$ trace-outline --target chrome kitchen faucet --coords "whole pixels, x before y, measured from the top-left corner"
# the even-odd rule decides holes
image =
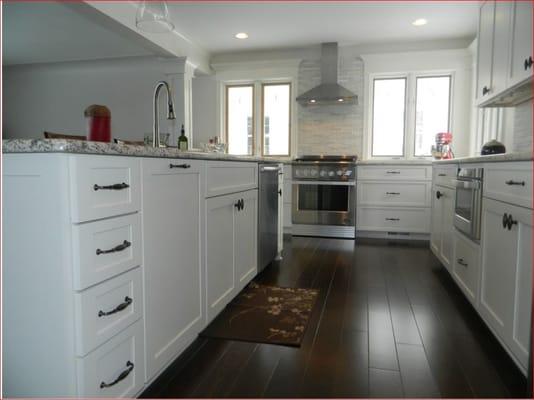
[[[167,117],[168,120],[174,120],[176,119],[171,89],[166,81],[159,81],[156,85],[154,92],[153,124],[153,137],[152,139],[153,147],[161,147],[160,143],[159,120],[158,100],[160,91],[162,87],[166,87],[167,97],[167,103],[168,108]]]

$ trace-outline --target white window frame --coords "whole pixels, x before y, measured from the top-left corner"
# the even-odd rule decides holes
[[[295,79],[291,77],[283,77],[279,78],[246,80],[226,80],[221,82],[222,88],[221,92],[222,120],[222,137],[224,141],[228,137],[226,115],[227,100],[226,95],[226,87],[231,86],[252,85],[253,87],[253,146],[253,152],[252,156],[259,156],[267,158],[290,158],[296,152],[293,147],[296,142],[295,123],[294,117],[296,114],[296,103],[294,95],[295,91]],[[290,117],[289,142],[289,155],[262,155],[263,145],[262,141],[263,137],[262,133],[263,131],[262,108],[263,109],[262,99],[263,94],[262,87],[271,84],[290,84]]]
[[[391,73],[373,73],[368,75],[368,94],[366,118],[366,125],[364,139],[364,150],[367,159],[384,160],[401,160],[408,159],[431,160],[433,156],[415,156],[415,124],[416,102],[416,78],[450,76],[449,107],[449,115],[448,126],[450,131],[452,126],[454,107],[454,94],[455,70],[426,70],[424,71],[414,71]],[[373,118],[374,86],[375,79],[402,79],[406,79],[404,132],[403,149],[403,156],[372,156]]]

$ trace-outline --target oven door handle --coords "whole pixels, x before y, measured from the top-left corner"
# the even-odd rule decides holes
[[[478,181],[469,181],[459,180],[453,179],[455,180],[451,180],[452,184],[457,188],[468,189],[472,189],[477,190],[481,188],[481,183]]]
[[[355,181],[298,181],[292,180],[293,185],[322,185],[341,186],[355,186]]]

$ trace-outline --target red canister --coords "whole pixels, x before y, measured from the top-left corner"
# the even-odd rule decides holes
[[[111,115],[110,111],[106,106],[98,105],[91,105],[85,109],[84,115],[85,115],[87,123],[87,140],[92,141],[111,142],[111,129],[110,125],[111,121]]]

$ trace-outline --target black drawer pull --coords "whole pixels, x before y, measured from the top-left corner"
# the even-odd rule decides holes
[[[240,211],[244,209],[244,201],[243,199],[240,199],[234,204],[234,208],[235,206],[239,212]]]
[[[187,169],[191,167],[191,165],[189,164],[183,163],[185,164],[172,164],[173,163],[169,164],[169,166],[170,169],[177,168]]]
[[[127,377],[134,368],[134,364],[132,362],[128,361],[127,360],[126,367],[127,367],[114,381],[110,383],[106,383],[102,381],[100,384],[101,389],[113,386]]]
[[[526,71],[528,69],[529,65],[528,59],[525,59],[524,62],[524,70]]]
[[[400,192],[386,192],[387,195],[400,195]]]
[[[508,185],[514,185],[525,186],[525,181],[520,181],[509,180],[505,181],[505,184]]]
[[[282,196],[282,189],[279,189],[278,192],[279,196]]]
[[[511,230],[513,225],[517,225],[518,223],[518,221],[513,219],[512,215],[510,215],[506,213],[505,212],[502,219],[502,223],[503,229],[506,229]]]
[[[466,263],[465,262],[462,258],[458,258],[460,259],[457,259],[457,263],[465,267],[468,267],[468,264]]]
[[[96,251],[96,255],[113,253],[122,251],[131,246],[131,242],[124,240],[122,244],[118,245],[111,249],[105,250],[97,249]]]
[[[123,183],[116,184],[104,186],[99,186],[101,185],[94,184],[93,188],[95,191],[100,190],[122,190],[130,187],[129,185],[123,182]]]
[[[439,190],[436,192],[436,198],[439,199],[444,196]]]
[[[386,221],[400,221],[400,219],[398,218],[385,218]]]
[[[387,174],[400,174],[400,171],[386,171]]]
[[[126,296],[123,303],[120,304],[113,309],[113,310],[105,312],[101,310],[98,313],[98,317],[101,317],[111,315],[121,311],[127,308],[133,301],[130,297]]]
[[[441,177],[445,177],[448,175],[444,173],[439,173],[438,176]]]
[[[482,90],[482,95],[484,96],[490,92],[490,89],[486,86],[484,86]]]

